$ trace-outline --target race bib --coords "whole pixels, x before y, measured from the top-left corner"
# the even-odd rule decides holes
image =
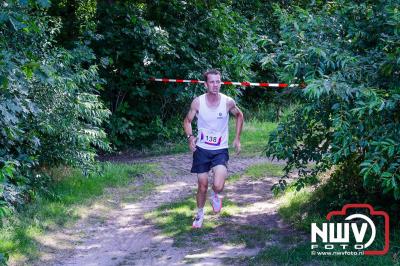
[[[222,141],[222,137],[219,132],[214,131],[212,130],[202,129],[200,135],[200,142],[203,143],[210,145],[216,146],[220,146]]]

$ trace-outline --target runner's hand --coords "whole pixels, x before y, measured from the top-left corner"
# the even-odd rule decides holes
[[[239,139],[234,139],[233,144],[234,147],[236,152],[236,155],[239,155],[241,150],[241,144]]]
[[[196,149],[196,142],[197,138],[193,136],[192,136],[188,139],[189,143],[189,147],[192,152],[194,152]]]

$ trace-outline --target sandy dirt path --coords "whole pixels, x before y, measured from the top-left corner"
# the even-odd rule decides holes
[[[256,181],[246,178],[227,185],[223,195],[243,208],[227,220],[226,226],[222,226],[210,234],[207,244],[200,245],[174,246],[174,239],[163,236],[162,232],[150,221],[144,218],[145,214],[163,204],[180,200],[193,195],[196,188],[196,175],[188,173],[191,162],[191,154],[181,154],[155,157],[139,160],[129,161],[129,158],[115,158],[115,161],[134,163],[138,162],[153,163],[159,165],[162,175],[156,178],[157,187],[150,194],[139,200],[132,203],[124,201],[119,195],[130,193],[130,188],[114,189],[112,198],[100,203],[96,203],[88,209],[85,216],[72,228],[49,234],[40,239],[42,256],[40,260],[33,264],[38,265],[188,265],[202,265],[245,264],[243,260],[236,259],[256,255],[262,247],[275,244],[278,240],[274,235],[283,236],[290,233],[290,229],[281,220],[277,213],[277,202],[272,196],[270,188],[278,180],[270,176]],[[259,244],[251,247],[240,245],[225,244],[224,239],[230,235],[233,230],[241,230],[247,225],[256,225],[272,233]],[[242,172],[249,166],[264,162],[271,162],[266,158],[258,157],[244,158],[232,156],[229,165],[229,174]]]

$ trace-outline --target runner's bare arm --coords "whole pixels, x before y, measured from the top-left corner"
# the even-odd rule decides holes
[[[236,105],[235,101],[232,99],[231,98],[228,102],[228,109],[231,114],[235,116],[236,122],[236,133],[235,138],[233,142],[233,146],[235,147],[237,155],[238,154],[239,154],[241,149],[240,138],[242,130],[244,119],[243,113],[241,111]]]
[[[196,143],[195,144],[196,139],[193,135],[192,126],[191,124],[195,116],[198,112],[199,108],[199,99],[197,98],[195,98],[191,104],[191,105],[190,109],[185,118],[183,124],[184,129],[186,136],[190,136],[188,138],[189,144],[189,148],[193,151],[195,151]]]

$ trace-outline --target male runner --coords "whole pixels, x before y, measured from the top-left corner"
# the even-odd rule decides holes
[[[227,164],[229,159],[228,148],[228,130],[229,112],[236,117],[236,135],[233,142],[237,155],[241,150],[240,137],[244,120],[243,115],[232,98],[220,93],[221,81],[221,74],[218,70],[212,69],[204,73],[205,86],[207,90],[205,94],[195,98],[185,119],[183,125],[187,137],[190,150],[193,152],[193,162],[191,170],[192,173],[197,173],[198,178],[197,205],[197,213],[193,223],[193,228],[201,228],[204,217],[204,208],[208,186],[208,174],[211,169],[215,175],[210,198],[214,213],[220,212],[222,205],[222,201],[218,195],[223,190],[226,177],[227,177]],[[196,115],[197,121],[198,134],[197,138],[193,135],[191,123]]]

